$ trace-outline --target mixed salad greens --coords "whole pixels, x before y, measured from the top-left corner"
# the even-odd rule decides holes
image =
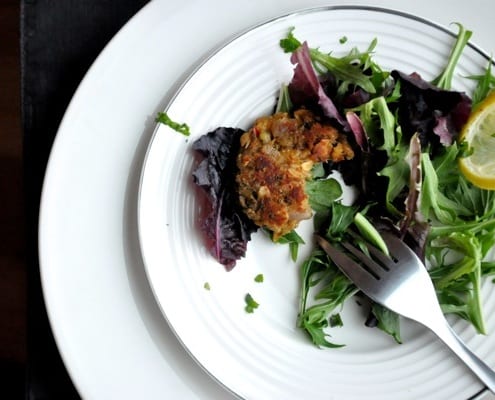
[[[377,226],[385,225],[407,241],[431,265],[430,272],[444,313],[454,313],[471,322],[479,333],[486,333],[481,305],[480,288],[482,276],[495,274],[495,263],[482,261],[495,243],[495,192],[474,187],[457,170],[457,159],[469,150],[456,140],[473,107],[491,91],[490,62],[485,76],[479,77],[473,103],[468,94],[451,91],[454,69],[471,33],[459,25],[459,34],[445,68],[433,81],[427,82],[415,73],[407,74],[401,71],[384,71],[371,58],[377,42],[373,41],[367,50],[362,52],[354,48],[346,56],[338,58],[309,47],[295,38],[292,31],[281,42],[282,49],[292,54],[292,60],[297,66],[287,92],[294,103],[309,104],[317,98],[324,114],[338,121],[344,131],[351,131],[360,150],[358,157],[339,168],[347,183],[358,187],[358,197],[352,205],[342,205],[337,190],[334,200],[326,210],[316,210],[315,228],[334,244],[344,240],[360,241],[358,216],[365,216]],[[320,249],[316,249],[301,269],[302,286],[298,325],[309,333],[315,345],[333,347],[324,330],[338,314],[344,301],[359,291],[344,277]],[[371,304],[367,324],[377,326],[401,342],[399,316],[376,304]],[[307,98],[308,92],[297,88],[299,79],[313,80],[313,100]],[[311,64],[311,68],[300,68],[304,63]],[[316,299],[310,306],[309,297]],[[304,74],[318,74],[307,78]]]
[[[315,165],[306,189],[313,210],[315,231],[337,246],[343,241],[351,240],[358,245],[366,239],[370,226],[391,230],[406,241],[427,263],[443,310],[447,314],[455,314],[468,321],[482,334],[486,333],[480,291],[482,277],[495,275],[495,262],[486,261],[487,255],[495,244],[495,192],[478,188],[469,183],[458,170],[458,159],[469,154],[469,148],[457,138],[470,113],[495,86],[495,79],[491,73],[491,60],[483,74],[465,78],[476,80],[476,90],[470,95],[451,89],[456,64],[472,33],[458,23],[459,32],[444,70],[430,83],[414,72],[382,69],[372,58],[378,43],[375,38],[364,52],[356,48],[339,57],[325,53],[297,39],[292,29],[280,42],[281,49],[289,54],[295,70],[291,82],[281,88],[275,112],[288,112],[301,107],[309,108],[337,126],[346,133],[356,150],[354,159],[337,164],[327,163]],[[235,179],[232,166],[238,151],[236,141],[242,132],[233,128],[219,128],[196,141],[192,147],[205,157],[193,174],[196,184],[204,189],[210,203],[209,212],[202,225],[208,237],[212,254],[230,270],[244,253],[251,234],[258,229],[245,216],[235,200]],[[345,301],[359,293],[358,289],[344,276],[321,249],[316,248],[300,268],[301,286],[298,326],[307,332],[315,345],[323,347],[341,347],[330,341],[328,328],[343,325],[340,312]],[[365,325],[376,326],[401,343],[399,316],[361,296],[360,304],[368,304],[369,312]],[[357,196],[351,205],[341,202],[343,188],[330,174],[338,170],[346,184],[356,188]],[[293,259],[297,259],[297,249],[302,240],[295,231],[279,240],[289,244]],[[247,299],[250,312],[254,309],[254,303]]]

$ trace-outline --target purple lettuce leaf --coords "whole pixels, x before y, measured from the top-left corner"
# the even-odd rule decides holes
[[[342,100],[342,106],[347,109],[357,107],[364,104],[369,101],[371,97],[370,93],[359,87],[357,87],[345,95]]]
[[[325,92],[319,80],[311,61],[310,52],[307,42],[304,42],[299,48],[292,53],[291,58],[292,65],[295,65],[293,77],[289,85],[289,91],[291,99],[294,105],[301,106],[311,104],[317,104],[321,109],[323,114],[328,117],[337,120],[343,127],[347,127],[347,123],[338,110],[334,103]]]
[[[433,131],[439,138],[440,143],[445,146],[449,146],[453,143],[454,139],[452,132],[451,127],[449,127],[449,119],[445,116],[439,114],[436,118],[436,123],[433,129]]]
[[[368,138],[366,134],[364,126],[361,120],[357,114],[352,111],[347,111],[346,116],[347,122],[356,142],[360,148],[364,152],[369,152],[369,145]]]
[[[257,228],[250,219],[243,212],[238,199],[235,179],[237,171],[236,160],[239,150],[239,138],[245,132],[240,129],[220,127],[201,137],[193,143],[193,149],[204,158],[201,161],[193,172],[193,181],[206,195],[206,211],[201,222],[201,228],[205,235],[208,249],[215,259],[225,266],[226,270],[231,270],[239,259],[245,255],[248,243],[252,234]]]
[[[434,150],[439,145],[449,146],[455,140],[466,121],[471,109],[471,100],[465,93],[441,89],[429,83],[416,73],[408,74],[395,70],[391,72],[395,80],[401,83],[401,96],[399,100],[399,122],[405,135],[408,139],[417,132],[423,149],[430,144]]]

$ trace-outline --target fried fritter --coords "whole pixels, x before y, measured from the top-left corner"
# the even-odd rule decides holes
[[[279,113],[258,119],[252,128],[242,135],[240,141],[241,146],[237,161],[239,171],[236,179],[238,186],[240,203],[248,217],[258,226],[267,228],[272,231],[275,240],[294,229],[301,220],[310,218],[312,214],[305,188],[305,184],[315,163],[330,161],[337,162],[354,158],[354,153],[345,136],[331,125],[321,123],[318,117],[308,110],[301,109],[294,112],[294,116],[290,117],[287,113]]]

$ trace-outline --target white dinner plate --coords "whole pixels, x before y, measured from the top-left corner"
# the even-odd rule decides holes
[[[236,397],[210,377],[184,350],[166,322],[150,288],[141,256],[137,232],[137,195],[144,156],[155,128],[154,116],[168,104],[177,87],[198,63],[234,35],[266,20],[306,7],[334,4],[353,4],[348,0],[291,0],[277,1],[255,0],[237,2],[230,0],[153,0],[128,22],[104,50],[88,72],[74,96],[59,128],[47,168],[40,208],[39,242],[41,277],[48,314],[58,347],[72,380],[83,399],[130,399],[232,400]],[[492,17],[495,7],[492,0],[475,0],[463,2],[420,0],[405,2],[394,0],[360,0],[359,4],[396,8],[448,25],[451,21],[460,21],[474,31],[474,40],[489,51],[495,51],[492,38]],[[215,296],[216,285],[211,294]]]
[[[404,344],[398,345],[379,330],[364,327],[364,317],[357,306],[349,301],[343,313],[344,328],[330,330],[331,341],[348,345],[342,349],[324,350],[316,348],[296,326],[298,308],[299,270],[303,257],[293,264],[286,246],[273,245],[267,236],[259,231],[248,245],[247,256],[229,273],[209,255],[198,227],[198,216],[201,205],[193,187],[191,174],[195,164],[191,146],[195,139],[219,126],[248,128],[257,117],[270,114],[274,108],[281,84],[290,82],[293,66],[278,44],[293,26],[296,37],[335,55],[347,53],[352,46],[365,51],[374,38],[379,39],[374,58],[385,70],[398,69],[407,73],[417,72],[428,81],[437,76],[445,65],[455,39],[450,31],[429,22],[400,13],[379,9],[347,6],[314,9],[283,16],[249,30],[218,50],[189,77],[165,109],[173,120],[188,123],[192,133],[188,139],[165,125],[158,126],[153,136],[144,166],[140,190],[138,227],[144,261],[155,296],[169,323],[187,350],[216,380],[242,399],[377,399],[468,399],[481,391],[483,387],[432,334],[415,324],[404,322],[402,332]],[[482,74],[488,59],[476,46],[466,47],[457,67],[453,88],[472,93],[474,82],[463,77]],[[480,338],[465,322],[453,320],[454,326],[472,349],[491,365],[495,367],[495,336]],[[483,288],[488,331],[495,331],[495,294],[492,281],[487,281]],[[261,305],[253,314],[246,313],[244,298],[249,292]],[[264,284],[254,282],[254,277],[261,272],[265,278]],[[311,237],[301,251],[307,254],[312,245]],[[345,44],[339,43],[342,36],[347,38]]]

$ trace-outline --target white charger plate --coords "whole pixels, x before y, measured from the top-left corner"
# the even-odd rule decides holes
[[[333,4],[353,4],[353,1],[302,0],[233,2],[229,0],[194,1],[190,0],[154,0],[133,18],[108,45],[88,72],[73,98],[57,134],[46,173],[40,210],[40,267],[45,300],[56,342],[71,377],[83,399],[118,399],[155,398],[230,400],[234,397],[201,369],[184,351],[165,321],[151,293],[141,257],[136,230],[137,193],[142,161],[155,126],[154,115],[168,104],[177,82],[181,82],[195,64],[233,34],[272,17],[306,7]],[[359,4],[396,8],[446,24],[460,20],[475,31],[475,40],[488,50],[493,50],[491,14],[494,9],[492,0],[477,0],[462,2],[419,0],[401,3],[394,0],[361,0]]]
[[[191,146],[195,139],[219,126],[249,128],[255,118],[272,112],[281,83],[289,83],[293,67],[279,46],[279,41],[294,26],[296,37],[333,54],[346,53],[354,45],[365,51],[374,38],[378,38],[375,60],[385,69],[417,72],[427,80],[433,79],[444,67],[454,41],[453,33],[429,22],[395,12],[363,7],[332,7],[315,9],[284,16],[247,31],[216,52],[189,77],[165,110],[172,119],[190,124],[192,135],[186,138],[164,125],[157,126],[145,161],[140,191],[138,225],[143,256],[153,290],[160,306],[173,329],[187,350],[214,377],[242,399],[327,399],[330,392],[334,399],[467,399],[480,392],[482,386],[431,333],[414,324],[403,323],[403,345],[398,345],[378,330],[363,327],[364,315],[351,302],[343,312],[344,328],[329,331],[334,342],[348,344],[344,349],[321,350],[314,347],[305,335],[295,327],[298,309],[299,269],[303,257],[294,265],[285,246],[275,246],[260,231],[248,246],[247,257],[239,262],[234,270],[228,273],[207,253],[198,226],[198,211],[201,207],[191,181],[194,162]],[[468,46],[459,62],[453,87],[471,94],[475,83],[462,77],[482,74],[488,58],[474,46]],[[454,326],[471,347],[491,365],[495,365],[495,337],[480,338],[464,322],[456,321]],[[492,282],[483,286],[488,331],[495,330],[495,295]],[[253,315],[244,311],[245,293],[251,293],[261,306]],[[265,277],[264,284],[255,283],[253,278],[261,272]],[[309,252],[313,242],[308,239],[303,254]],[[343,45],[338,41],[344,36],[349,40]],[[212,290],[203,289],[206,281]]]

